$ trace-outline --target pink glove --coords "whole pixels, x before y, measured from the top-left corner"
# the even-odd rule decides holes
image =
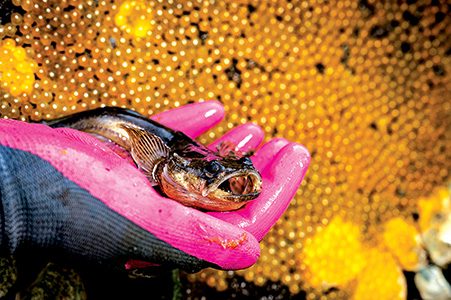
[[[69,214],[77,214],[86,218],[82,223],[62,221],[54,235],[47,238],[45,244],[34,236],[16,236],[12,227],[8,227],[8,219],[17,217],[15,213],[5,214],[6,224],[0,231],[0,238],[5,235],[10,243],[1,246],[9,248],[13,252],[24,245],[33,244],[43,248],[50,243],[54,247],[60,247],[65,251],[100,261],[104,260],[113,261],[117,256],[132,261],[129,267],[136,267],[132,260],[149,261],[159,264],[170,262],[180,266],[180,257],[187,256],[189,262],[196,260],[221,269],[239,269],[248,267],[255,263],[259,256],[259,242],[284,212],[303,179],[310,160],[307,150],[303,147],[280,138],[272,140],[262,146],[251,158],[263,178],[263,190],[260,196],[240,210],[223,213],[205,213],[185,206],[161,196],[152,188],[143,174],[128,161],[120,157],[104,144],[87,134],[70,129],[55,129],[39,124],[32,124],[10,120],[0,120],[0,149],[7,149],[0,153],[0,177],[5,172],[10,175],[22,165],[27,167],[27,162],[17,163],[16,152],[20,150],[48,163],[74,186],[88,192],[90,199],[88,203],[99,203],[95,209],[84,205],[76,205],[69,210]],[[223,118],[224,112],[220,102],[209,101],[202,103],[191,104],[156,115],[152,119],[194,138],[214,126]],[[214,147],[223,141],[230,141],[237,145],[237,150],[247,151],[258,147],[263,138],[263,131],[255,124],[245,124],[234,129],[209,146]],[[14,210],[5,195],[9,182],[0,180],[0,199],[6,212]],[[116,228],[107,227],[111,215],[104,210],[110,210],[113,216],[128,226],[110,225]],[[100,244],[107,248],[113,243],[112,250],[102,252],[102,248],[93,250],[100,235],[102,239]],[[118,231],[124,249],[115,247],[118,242],[117,237],[109,237]],[[26,189],[33,181],[19,184],[16,189]],[[75,201],[70,194],[65,198],[68,207]],[[44,179],[42,186],[33,187],[34,190],[49,189]],[[102,216],[94,215],[100,208]],[[84,246],[78,241],[84,238]],[[96,225],[85,229],[91,223]],[[14,169],[9,165],[14,162]]]

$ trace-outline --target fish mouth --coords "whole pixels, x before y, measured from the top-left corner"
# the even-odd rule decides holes
[[[238,171],[228,174],[217,180],[206,189],[202,193],[204,197],[208,196],[208,195],[219,191],[222,199],[238,202],[245,201],[254,199],[260,194],[261,190],[261,186],[262,180],[261,175],[257,171],[253,170],[246,170],[244,171]]]

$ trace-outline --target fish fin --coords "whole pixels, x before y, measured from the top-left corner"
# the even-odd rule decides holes
[[[159,164],[169,156],[170,148],[165,144],[161,138],[142,129],[128,126],[123,126],[129,135],[130,139],[130,153],[137,166],[145,173],[152,185],[157,185],[158,183],[155,172]]]

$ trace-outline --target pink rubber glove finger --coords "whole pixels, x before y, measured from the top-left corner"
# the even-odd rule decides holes
[[[262,171],[263,181],[263,192],[257,199],[238,211],[221,213],[213,212],[209,214],[245,229],[254,235],[260,241],[264,236],[285,211],[301,182],[309,163],[309,153],[304,149],[293,149],[288,151],[295,155],[298,151],[304,163],[297,177],[293,176],[285,177],[286,182],[271,182],[268,177],[269,173],[264,171],[267,166],[275,163],[275,158],[279,151],[290,143],[282,138],[276,138],[265,144],[252,158],[253,163],[258,170]],[[260,143],[263,137],[263,131],[256,125],[250,123],[239,126],[230,131],[210,145],[210,149],[215,149],[217,145],[225,141],[231,142],[236,145],[236,150],[247,151],[257,147]],[[278,183],[282,186],[288,186],[283,195],[276,188]],[[284,178],[282,173],[279,179]],[[294,161],[300,159],[295,157]]]
[[[224,109],[219,101],[211,100],[209,101],[189,104],[163,112],[151,117],[151,119],[156,121],[172,129],[181,131],[190,137],[195,138],[211,128],[222,120],[224,116]]]
[[[219,145],[224,142],[230,142],[237,147],[234,149],[245,152],[257,148],[263,139],[264,133],[262,129],[258,125],[251,123],[247,123],[236,127],[229,131],[221,137],[209,145],[208,148],[212,150],[216,150]]]
[[[254,165],[257,170],[263,170],[272,160],[275,155],[284,147],[290,142],[283,138],[273,138],[268,142],[263,145],[258,151],[257,155],[252,156],[251,159]]]
[[[251,123],[247,123],[234,128],[216,140],[207,147],[215,151],[219,145],[224,142],[230,142],[237,147],[233,150],[245,152],[255,149],[259,146],[264,136],[264,132],[258,125]],[[266,165],[270,162],[272,157],[276,155],[279,150],[289,143],[285,138],[274,138],[259,149],[259,155],[251,157],[254,165],[258,170],[263,170]]]
[[[274,158],[266,157],[269,151],[265,151],[260,154],[259,150],[255,155],[258,161],[262,161],[266,158],[271,162],[261,171],[263,179],[263,190],[259,197],[238,211],[218,213],[212,212],[209,214],[246,230],[255,236],[256,240],[261,240],[280,217],[286,209],[297,190],[307,170],[310,160],[310,156],[307,150],[301,145],[294,143],[289,143],[280,150]],[[277,150],[278,146],[272,149]]]

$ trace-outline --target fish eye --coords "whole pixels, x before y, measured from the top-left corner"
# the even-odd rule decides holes
[[[205,172],[206,170],[207,174],[211,174],[211,175],[215,174],[219,171],[223,169],[222,165],[218,162],[216,161],[211,161],[205,168]]]
[[[248,166],[252,166],[252,162],[250,158],[248,157],[244,157],[240,160],[242,160],[243,165]]]

